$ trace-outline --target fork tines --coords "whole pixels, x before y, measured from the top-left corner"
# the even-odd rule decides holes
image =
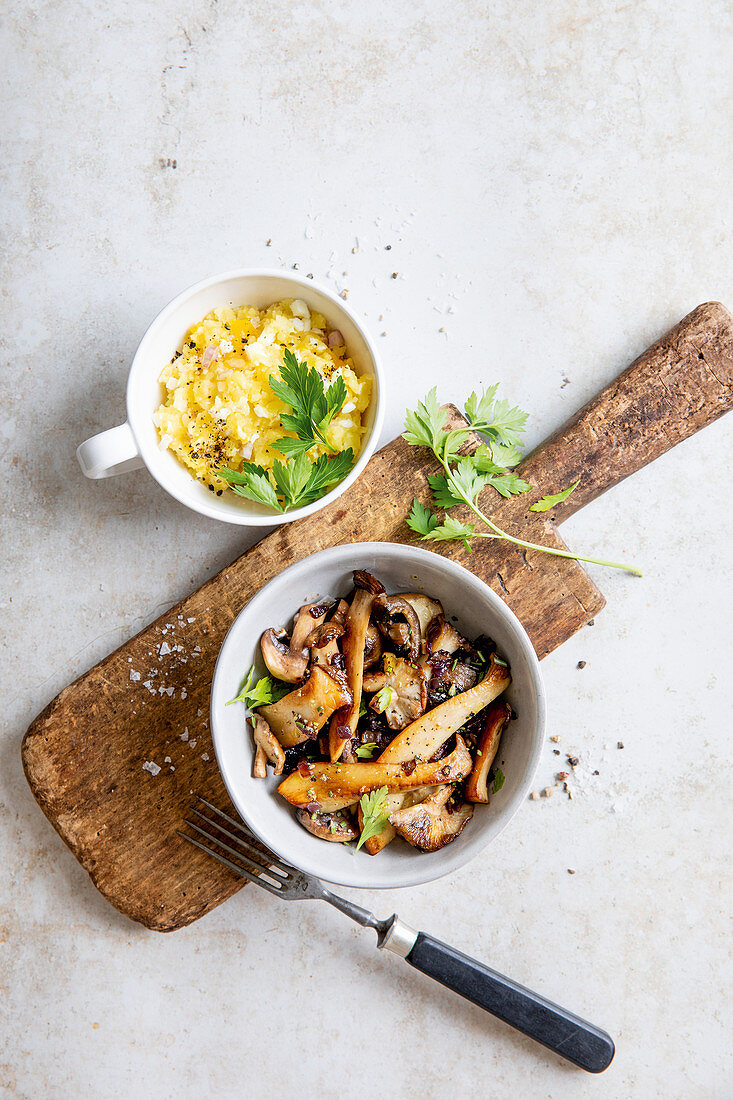
[[[209,810],[209,816],[195,805],[191,811],[206,827],[188,818],[184,822],[207,843],[178,831],[179,836],[216,859],[244,878],[275,893],[280,893],[293,874],[293,869],[280,861],[277,857],[261,848],[254,838],[242,824],[198,795],[198,803]],[[216,849],[222,849],[235,859],[228,858]],[[233,845],[223,840],[222,836],[233,842]]]

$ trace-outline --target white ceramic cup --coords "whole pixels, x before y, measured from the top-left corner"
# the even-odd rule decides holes
[[[244,269],[212,277],[187,289],[167,305],[148,328],[134,356],[127,385],[127,421],[84,441],[76,451],[84,475],[94,479],[110,477],[144,466],[166,491],[187,507],[212,518],[247,526],[269,526],[302,518],[321,509],[345,491],[359,476],[376,447],[383,420],[384,396],[383,376],[377,349],[360,321],[339,297],[310,280],[288,272],[259,269]],[[372,376],[372,398],[366,415],[366,430],[357,462],[344,480],[318,501],[280,515],[261,505],[227,492],[218,498],[192,476],[170,450],[161,450],[153,415],[164,397],[159,378],[161,371],[181,345],[188,330],[214,308],[249,305],[262,309],[283,298],[298,298],[325,316],[330,326],[341,331],[357,374]]]
[[[291,865],[337,885],[368,888],[402,887],[431,881],[465,864],[497,837],[528,796],[542,749],[545,723],[545,694],[537,655],[522,625],[505,603],[484,583],[460,565],[425,549],[389,543],[357,543],[337,546],[309,556],[275,576],[240,612],[226,636],[215,667],[211,698],[211,730],[218,763],[232,801],[252,832],[270,849]],[[352,586],[352,570],[359,568],[373,573],[390,592],[422,591],[440,600],[450,621],[457,616],[456,627],[470,639],[487,633],[511,666],[512,682],[506,696],[517,715],[504,734],[497,759],[505,775],[505,783],[487,805],[476,805],[473,817],[456,840],[435,853],[422,853],[397,840],[374,857],[350,844],[329,843],[312,836],[297,822],[293,809],[275,792],[281,780],[268,769],[267,779],[252,778],[253,740],[246,723],[244,704],[226,704],[237,695],[248,669],[254,664],[260,676],[266,673],[258,641],[267,627],[289,626],[299,606],[318,597],[346,595]]]

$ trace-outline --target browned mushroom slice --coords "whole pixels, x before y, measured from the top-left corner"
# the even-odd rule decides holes
[[[451,654],[460,649],[465,649],[473,653],[474,648],[453,626],[445,621],[444,617],[438,616],[431,623],[428,629],[426,640],[426,646],[427,652],[432,654],[441,651]]]
[[[422,639],[419,617],[409,602],[399,595],[379,595],[374,602],[375,617],[380,631],[395,644],[407,648],[409,657],[416,662],[420,654]]]
[[[423,759],[428,758],[458,729],[490,703],[508,687],[511,680],[507,666],[492,655],[487,673],[479,684],[465,692],[454,696],[426,713],[399,733],[379,757],[379,762],[409,761],[419,757]],[[393,840],[396,832],[391,824],[387,823],[382,831],[369,839],[365,846],[370,854],[375,855]]]
[[[390,728],[397,730],[402,729],[424,712],[427,702],[427,690],[424,670],[416,664],[390,654],[386,654],[383,663],[383,681],[368,706],[377,713],[383,713]]]
[[[285,763],[285,755],[281,744],[273,734],[267,721],[260,714],[254,714],[254,723],[253,738],[256,748],[253,766],[253,776],[259,778],[265,778],[267,774],[267,764],[268,760],[274,765],[274,775],[282,775]]]
[[[340,598],[332,614],[330,621],[339,623],[344,626],[349,607],[348,601]]]
[[[307,672],[308,662],[307,638],[324,620],[329,607],[326,603],[303,605],[295,618],[291,637],[288,642],[285,630],[268,629],[262,635],[261,648],[264,661],[271,675],[288,683],[294,683],[303,679]]]
[[[465,796],[472,803],[489,803],[489,795],[487,782],[491,766],[496,755],[503,730],[511,716],[511,708],[505,701],[497,700],[488,710],[483,728],[478,741],[474,766],[465,788]]]
[[[444,742],[462,726],[496,698],[509,686],[511,679],[508,667],[493,654],[486,675],[479,684],[450,698],[420,717],[403,729],[379,757],[379,761],[384,763],[410,760],[414,758],[429,759]]]
[[[330,607],[330,603],[321,601],[322,602],[303,605],[295,616],[291,640],[293,648],[298,649],[307,645],[307,639],[314,629],[322,624],[325,620]]]
[[[307,776],[299,769],[291,773],[278,787],[279,794],[294,806],[321,812],[332,812],[357,803],[362,795],[385,786],[388,792],[413,789],[422,786],[457,782],[470,773],[472,758],[463,739],[458,734],[454,751],[442,760],[422,763],[410,767],[398,764],[360,763],[347,764],[311,763]]]
[[[478,676],[478,671],[474,666],[461,661],[456,657],[444,651],[439,651],[426,658],[421,662],[425,668],[428,679],[428,687],[432,696],[438,696],[437,700],[433,699],[434,703],[442,697],[447,697],[465,691],[476,683]]]
[[[331,813],[311,812],[305,809],[300,809],[296,811],[296,819],[305,829],[320,839],[332,842],[348,842],[358,838],[359,832],[352,819],[342,812]]]
[[[355,734],[358,722],[363,679],[365,642],[373,600],[384,592],[384,586],[366,571],[356,570],[353,575],[356,591],[345,621],[345,633],[342,645],[347,682],[351,697],[349,703],[334,714],[329,727],[329,749],[332,763],[341,759],[345,746]]]
[[[272,676],[288,683],[294,683],[303,679],[307,671],[308,663],[308,651],[303,647],[299,652],[292,649],[285,630],[270,628],[263,633],[260,644],[265,665]]]
[[[340,623],[332,620],[321,625],[311,632],[306,640],[306,644],[310,652],[312,663],[324,666],[326,670],[334,674],[333,667],[335,657],[339,654],[338,641],[344,634],[344,626]]]
[[[424,801],[416,805],[405,807],[392,813],[390,817],[390,822],[397,832],[413,846],[428,852],[434,852],[456,839],[473,815],[473,807],[466,803],[452,813],[447,810],[446,804],[453,791],[451,784],[440,787]]]
[[[381,636],[378,630],[374,624],[370,622],[368,625],[365,639],[364,660],[363,666],[365,670],[373,667],[378,661],[382,655],[383,649]]]
[[[410,604],[417,615],[420,625],[422,640],[422,651],[425,651],[426,636],[429,627],[433,620],[444,615],[443,607],[440,602],[421,593],[403,593],[401,597]]]
[[[312,668],[308,680],[300,687],[281,698],[278,702],[260,707],[259,712],[266,720],[282,745],[287,748],[313,738],[338,708],[350,703],[351,697],[347,688],[318,665]]]

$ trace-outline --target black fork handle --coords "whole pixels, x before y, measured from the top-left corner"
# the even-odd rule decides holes
[[[420,932],[406,959],[412,966],[586,1071],[598,1074],[608,1068],[614,1056],[615,1048],[613,1041],[606,1032],[426,933]]]

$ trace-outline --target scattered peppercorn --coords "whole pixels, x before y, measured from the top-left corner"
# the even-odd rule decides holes
[[[579,758],[576,756],[568,756],[567,758],[568,762],[572,767],[576,767],[579,763]]]
[[[584,669],[588,663],[584,660],[582,660],[577,663],[577,668],[580,670]]]
[[[618,742],[617,743],[617,748],[620,750],[624,748],[624,743],[620,741]]]

